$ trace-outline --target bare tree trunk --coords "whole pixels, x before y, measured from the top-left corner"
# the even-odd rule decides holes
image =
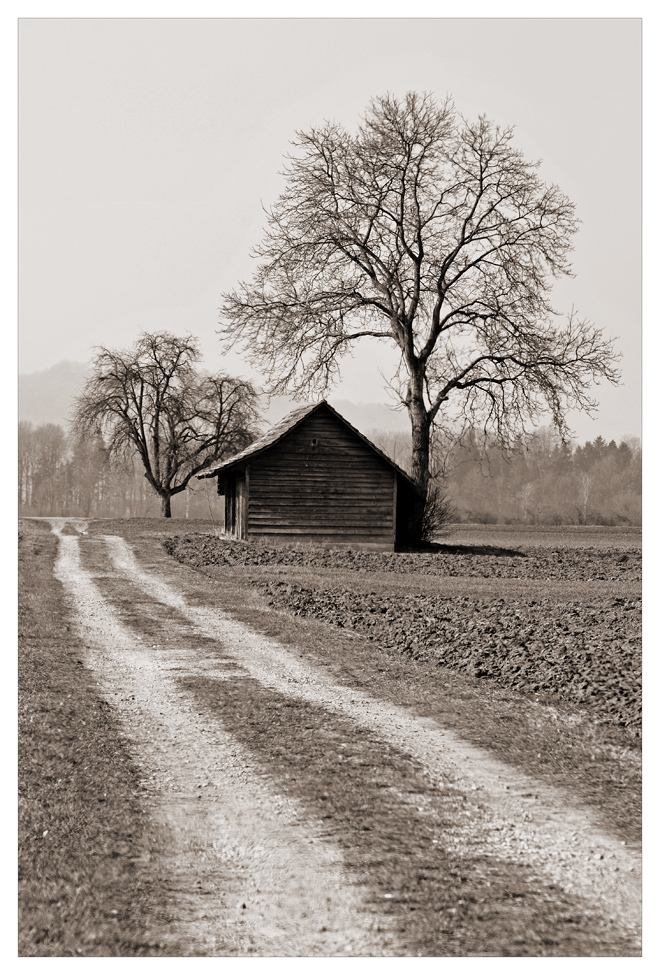
[[[165,495],[161,497],[162,516],[166,518],[171,518],[171,495]]]
[[[431,422],[423,400],[421,377],[418,382],[414,380],[409,388],[407,405],[412,431],[412,477],[418,489],[420,496],[413,515],[412,542],[417,545],[421,540],[424,509],[428,491],[430,472],[430,440]]]
[[[406,404],[411,422],[412,440],[412,476],[422,495],[426,497],[429,479],[430,439],[431,421],[424,402],[423,391],[423,376],[419,373],[411,379],[408,389]]]

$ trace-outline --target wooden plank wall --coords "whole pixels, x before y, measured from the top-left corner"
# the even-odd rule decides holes
[[[250,463],[248,527],[249,535],[283,535],[324,537],[328,540],[351,542],[360,540],[390,547],[394,544],[395,523],[394,510],[396,473],[357,436],[340,422],[330,411],[321,408],[270,450]]]

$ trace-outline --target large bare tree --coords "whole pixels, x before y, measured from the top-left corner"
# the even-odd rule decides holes
[[[389,95],[373,100],[354,136],[334,122],[298,134],[285,171],[285,189],[268,214],[268,229],[255,254],[260,261],[252,281],[225,295],[221,319],[227,341],[241,344],[254,364],[268,372],[272,392],[314,393],[324,391],[338,375],[341,357],[366,336],[394,344],[399,353],[399,368],[391,382],[409,413],[412,429],[412,473],[424,497],[428,489],[431,433],[435,425],[454,431],[465,425],[481,427],[504,444],[518,440],[526,425],[549,415],[560,432],[567,432],[566,415],[571,408],[594,410],[593,384],[602,378],[617,382],[616,355],[600,331],[573,313],[562,322],[549,300],[552,278],[572,274],[568,257],[577,223],[573,205],[556,186],[543,184],[536,163],[526,162],[513,143],[513,133],[481,117],[474,124],[461,119],[448,99],[441,105],[429,94],[408,93],[402,101]]]
[[[171,518],[171,498],[185,489],[192,477],[212,462],[246,446],[252,438],[256,415],[256,393],[249,383],[222,375],[204,375],[195,368],[200,356],[196,340],[190,336],[180,338],[164,332],[143,335],[132,349],[118,351],[100,347],[93,362],[93,372],[76,402],[74,422],[80,434],[102,434],[111,455],[138,454],[146,479],[161,500],[163,516]]]

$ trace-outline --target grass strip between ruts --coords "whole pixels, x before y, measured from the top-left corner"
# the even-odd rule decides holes
[[[498,858],[496,840],[486,856],[454,848],[454,826],[477,813],[471,801],[452,788],[440,789],[432,784],[416,762],[357,726],[307,703],[285,699],[248,677],[231,681],[181,677],[180,682],[210,713],[219,715],[225,728],[258,759],[279,790],[290,794],[326,824],[326,835],[342,848],[348,871],[371,891],[368,901],[383,918],[383,927],[396,933],[400,953],[410,956],[597,956],[637,954],[637,950],[595,914],[586,914],[580,904],[524,865]]]

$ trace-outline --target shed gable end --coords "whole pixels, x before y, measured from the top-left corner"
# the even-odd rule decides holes
[[[248,530],[250,535],[290,535],[335,537],[346,542],[360,539],[390,545],[394,543],[395,523],[395,494],[396,474],[388,464],[330,410],[321,407],[250,464],[250,486],[248,508]]]

